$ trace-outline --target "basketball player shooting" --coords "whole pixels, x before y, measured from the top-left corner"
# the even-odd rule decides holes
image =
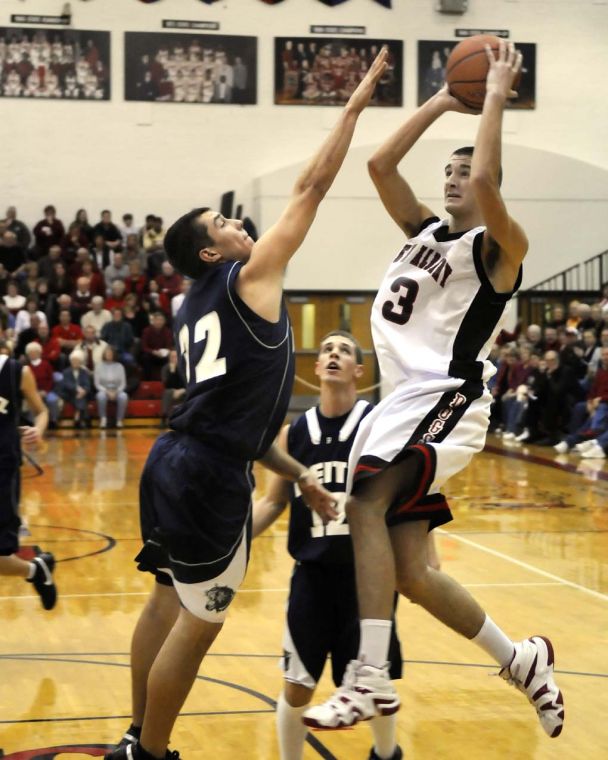
[[[205,654],[221,629],[229,607],[245,575],[249,553],[253,460],[261,460],[267,467],[298,484],[308,504],[326,520],[337,517],[332,494],[323,489],[312,472],[272,444],[286,415],[292,388],[294,366],[292,332],[283,297],[283,279],[287,265],[304,240],[320,204],[343,163],[358,120],[386,68],[387,49],[382,50],[351,97],[336,124],[296,182],[290,201],[277,222],[254,243],[239,221],[206,208],[193,209],[175,222],[163,240],[169,259],[179,271],[195,280],[175,320],[181,370],[188,382],[185,400],[170,418],[171,430],[154,443],[143,471],[140,488],[140,513],[144,546],[137,558],[140,570],[153,573],[157,582],[133,634],[131,653],[133,720],[118,748],[105,756],[113,760],[149,760],[180,757],[178,751],[167,749],[174,722],[190,690]],[[200,756],[213,756],[212,747],[201,747]]]
[[[535,708],[543,729],[551,738],[560,735],[564,718],[563,697],[553,679],[554,653],[549,639],[538,635],[514,644],[460,584],[427,564],[427,531],[452,519],[440,489],[443,483],[469,463],[473,455],[484,447],[492,398],[485,384],[495,371],[487,359],[509,302],[521,283],[521,266],[529,245],[523,229],[509,214],[500,192],[502,115],[521,65],[521,54],[501,40],[496,58],[489,48],[485,98],[474,148],[457,149],[445,165],[444,193],[446,216],[442,221],[420,201],[398,171],[398,164],[436,119],[450,111],[472,113],[444,88],[423,104],[369,161],[369,170],[387,212],[409,238],[389,266],[372,308],[372,331],[382,377],[394,390],[362,421],[350,455],[347,512],[354,548],[361,632],[358,656],[347,668],[342,686],[328,702],[305,711],[302,721],[310,727],[338,728],[400,709],[399,696],[389,679],[387,663],[394,587],[456,632],[475,642],[497,662],[502,677],[523,692]],[[400,516],[399,523],[388,529],[387,514]]]

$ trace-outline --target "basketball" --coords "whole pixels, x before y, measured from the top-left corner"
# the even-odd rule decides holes
[[[490,45],[494,55],[498,54],[499,40],[497,36],[484,34],[485,35],[476,35],[463,40],[456,45],[450,54],[446,66],[446,80],[448,84],[450,93],[466,106],[478,110],[482,108],[486,91],[486,81],[489,65],[485,45]]]

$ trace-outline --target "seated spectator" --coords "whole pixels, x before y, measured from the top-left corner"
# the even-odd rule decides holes
[[[60,245],[53,245],[46,254],[37,260],[39,276],[48,281],[53,273],[54,269],[56,263],[63,261],[62,249]]]
[[[91,298],[91,309],[82,315],[80,322],[83,331],[90,326],[94,328],[96,336],[100,337],[103,326],[107,323],[111,321],[112,317],[110,310],[104,308],[104,300],[100,295],[96,295]]]
[[[31,241],[31,234],[25,223],[17,219],[17,210],[15,206],[9,206],[6,211],[5,225],[7,229],[15,234],[18,244],[24,252],[29,249]]]
[[[181,285],[181,292],[173,297],[171,300],[171,316],[173,320],[178,312],[192,284],[192,280],[188,278],[183,278]]]
[[[559,351],[561,347],[561,344],[558,337],[558,330],[554,327],[548,326],[544,328],[542,348],[543,351]]]
[[[105,299],[105,283],[102,274],[94,268],[94,263],[90,260],[82,262],[82,276],[89,278],[89,286],[92,296],[101,296]]]
[[[565,312],[564,307],[560,304],[556,304],[552,306],[550,319],[546,321],[546,326],[556,329],[560,327],[564,327],[566,324]]]
[[[134,224],[133,218],[133,214],[129,213],[125,213],[122,218],[123,225],[120,227],[123,243],[123,248],[127,247],[127,240],[129,236],[133,236],[137,239],[139,235],[139,230]]]
[[[539,436],[539,417],[540,411],[539,407],[538,388],[540,372],[540,355],[534,352],[530,352],[529,347],[521,347],[520,352],[520,358],[522,369],[522,373],[525,377],[524,381],[517,387],[513,402],[509,407],[505,426],[506,432],[503,437],[520,443],[529,440],[537,440]]]
[[[83,339],[76,344],[75,349],[81,351],[83,355],[83,366],[92,373],[97,365],[101,362],[104,350],[109,345],[97,336],[93,326],[89,325],[83,329]]]
[[[56,429],[59,416],[59,397],[54,390],[54,374],[52,365],[46,360],[42,358],[42,348],[40,344],[36,342],[29,342],[25,348],[25,353],[27,358],[27,362],[35,378],[38,391],[49,411],[49,429]]]
[[[71,280],[76,284],[79,277],[86,276],[83,271],[83,264],[88,261],[93,263],[91,253],[87,247],[77,247],[74,258],[68,268],[68,274]]]
[[[496,379],[492,389],[492,394],[495,400],[495,404],[499,407],[495,412],[495,416],[501,421],[503,428],[506,428],[511,404],[515,401],[516,391],[519,386],[524,381],[525,377],[520,360],[520,353],[518,349],[514,348],[509,348],[498,368],[496,375]]]
[[[110,250],[103,235],[95,235],[94,242],[91,252],[94,266],[99,272],[103,272],[113,261],[114,252]]]
[[[125,282],[119,279],[115,279],[111,284],[111,291],[105,302],[105,308],[111,311],[117,307],[121,308],[124,306],[125,294]]]
[[[49,291],[54,295],[58,295],[71,292],[72,290],[72,284],[67,272],[66,267],[63,261],[59,261],[54,264],[53,271],[50,276],[48,282]]]
[[[578,309],[579,323],[577,328],[580,334],[587,329],[595,329],[595,322],[592,316],[591,310],[591,306],[585,303],[579,303]]]
[[[107,401],[116,401],[116,426],[122,429],[128,401],[128,396],[125,391],[126,385],[126,374],[123,365],[116,361],[115,352],[112,346],[107,346],[103,353],[102,361],[97,364],[94,373],[94,381],[97,391],[96,396],[101,428],[107,427]]]
[[[138,235],[127,235],[126,246],[124,250],[124,261],[128,264],[135,260],[139,261],[141,266],[142,272],[147,268],[147,255],[140,247]]]
[[[601,352],[597,340],[595,331],[591,329],[588,329],[583,332],[582,340],[583,344],[583,353],[581,357],[587,368],[587,377],[594,377],[599,365]]]
[[[10,280],[7,285],[7,293],[3,297],[3,301],[10,314],[14,316],[21,310],[25,308],[26,300],[24,296],[19,291],[17,282],[14,280]]]
[[[75,427],[82,428],[90,426],[90,421],[88,409],[88,399],[92,388],[91,375],[83,366],[83,354],[79,351],[72,351],[68,358],[70,366],[63,371],[61,380],[58,387],[58,392],[61,398],[72,405],[75,409],[74,422]]]
[[[182,276],[178,273],[175,270],[169,261],[163,261],[161,265],[161,272],[156,278],[156,282],[158,283],[160,292],[166,295],[169,300],[180,293],[181,291]]]
[[[561,355],[554,351],[547,351],[544,356],[544,363],[541,362],[538,386],[538,393],[540,412],[540,429],[542,438],[536,442],[540,445],[553,446],[560,441],[562,431],[567,429],[570,419],[573,406],[581,398],[582,390],[571,367],[561,365],[560,359]]]
[[[158,311],[152,315],[151,324],[143,330],[141,342],[141,361],[144,379],[153,380],[159,380],[161,369],[167,362],[170,349],[173,348],[173,339],[171,331],[166,325],[166,317],[162,312]]]
[[[104,325],[101,331],[101,338],[115,349],[118,359],[124,364],[130,364],[134,362],[133,353],[134,336],[130,325],[124,320],[122,307],[114,307],[112,310],[112,320]]]
[[[558,453],[566,453],[577,444],[589,439],[597,439],[600,434],[608,430],[608,348],[601,348],[601,365],[597,371],[587,395],[587,400],[579,402],[574,406],[570,422],[570,433],[560,442],[554,446]]]
[[[54,206],[48,205],[44,210],[44,218],[36,224],[33,231],[35,240],[35,246],[37,259],[47,254],[52,246],[61,246],[65,234],[65,230],[62,222],[56,216],[56,210]]]
[[[525,332],[525,339],[524,343],[528,344],[532,350],[540,351],[543,348],[542,331],[540,326],[535,324],[530,324]]]
[[[79,209],[76,214],[75,223],[79,225],[81,234],[85,237],[86,241],[85,246],[88,247],[92,246],[94,239],[94,234],[93,229],[88,220],[88,215],[85,209]]]
[[[18,336],[16,336],[16,344],[13,351],[15,358],[21,360],[25,355],[25,349],[28,343],[39,340],[39,330],[41,323],[41,321],[37,313],[33,313],[30,317],[30,325],[19,332]]]
[[[63,354],[67,356],[72,353],[76,345],[83,338],[81,327],[73,322],[71,313],[69,309],[61,309],[59,313],[59,322],[51,331],[51,336],[58,340]]]
[[[169,299],[165,293],[160,292],[160,288],[156,280],[150,280],[148,284],[148,293],[145,294],[141,303],[148,302],[150,312],[161,311],[169,318],[170,312],[170,303]]]
[[[95,237],[102,236],[108,248],[115,252],[121,249],[122,245],[122,236],[120,231],[116,225],[112,222],[110,210],[103,210],[101,213],[101,220],[94,226],[93,230]]]
[[[78,315],[75,309],[74,309],[71,296],[67,293],[63,293],[58,296],[51,294],[50,295],[51,300],[46,311],[48,321],[51,329],[59,323],[59,314],[61,310],[66,310],[70,312],[71,320],[72,322],[77,323]]]
[[[67,263],[71,265],[76,259],[78,251],[82,249],[88,250],[89,243],[87,235],[83,233],[79,224],[73,221],[69,227],[62,246],[64,257]]]
[[[172,408],[183,400],[186,392],[184,381],[178,369],[178,357],[176,349],[171,349],[169,353],[168,362],[161,370],[161,377],[164,387],[162,399],[162,426],[166,427],[168,423],[168,419]]]
[[[163,250],[163,245],[165,234],[163,227],[163,220],[159,217],[153,216],[143,232],[142,239],[142,245],[147,254],[149,254]]]
[[[112,283],[116,280],[120,280],[124,282],[130,273],[129,266],[124,263],[122,254],[118,252],[115,253],[113,263],[107,266],[104,271],[104,279],[107,295],[110,295]]]
[[[126,296],[123,312],[125,321],[130,324],[135,338],[140,339],[143,331],[150,323],[149,316],[149,312],[143,310],[139,305],[135,293],[131,293]]]
[[[28,261],[25,265],[23,272],[22,286],[23,290],[26,295],[35,295],[40,280],[38,266],[37,262],[33,261]]]
[[[584,379],[587,372],[587,367],[582,358],[583,354],[583,350],[580,333],[576,328],[568,327],[559,335],[562,342],[562,346],[560,350],[560,364],[570,367],[578,380]]]
[[[89,287],[90,283],[87,277],[82,276],[77,279],[76,289],[72,297],[72,303],[76,314],[76,318],[79,324],[83,316],[89,311],[92,298],[92,294]]]
[[[566,327],[572,327],[578,329],[578,325],[580,321],[579,308],[579,301],[573,299],[568,305],[568,314],[566,320]]]
[[[15,333],[17,336],[24,330],[29,328],[31,324],[31,319],[33,315],[37,316],[40,323],[47,323],[47,317],[38,307],[38,299],[34,296],[28,296],[25,300],[25,304],[24,308],[17,312],[15,323]]]
[[[129,275],[125,278],[126,294],[135,294],[139,302],[147,290],[148,284],[148,279],[146,275],[142,273],[140,261],[138,259],[134,259],[129,264]]]
[[[61,347],[58,339],[51,336],[49,326],[41,323],[37,330],[38,336],[37,340],[42,347],[42,358],[49,362],[55,371],[62,371],[68,363],[64,358],[64,354],[62,354]]]
[[[53,297],[49,292],[47,280],[41,279],[38,283],[34,294],[38,300],[39,309],[45,313],[48,323],[49,319],[49,312],[51,309]]]
[[[26,261],[26,252],[19,246],[15,233],[5,229],[3,232],[0,226],[0,257],[5,269],[15,277],[19,276],[23,271]]]

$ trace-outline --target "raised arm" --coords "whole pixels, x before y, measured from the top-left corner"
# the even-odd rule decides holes
[[[434,215],[432,211],[418,200],[410,186],[398,171],[399,163],[428,128],[446,111],[472,112],[451,96],[446,86],[428,100],[392,135],[384,142],[368,161],[368,170],[384,206],[397,225],[410,237],[416,234],[424,220]]]
[[[252,537],[255,538],[272,524],[283,512],[289,500],[289,480],[274,472],[269,478],[268,485],[265,495],[254,502],[252,513]],[[289,427],[287,424],[281,431],[275,444],[282,449],[286,449],[287,436]]]
[[[289,203],[279,219],[254,245],[248,262],[243,268],[237,281],[237,287],[240,297],[260,315],[273,320],[278,317],[284,272],[290,259],[302,243],[314,219],[319,205],[331,186],[342,164],[350,145],[358,117],[370,101],[377,83],[386,70],[387,49],[383,48],[344,108],[337,123],[296,182]]]
[[[500,191],[499,181],[501,162],[503,112],[508,98],[517,95],[512,89],[513,81],[521,67],[522,57],[512,44],[501,40],[497,59],[486,45],[490,66],[487,78],[486,94],[472,160],[470,181],[488,233],[484,245],[484,256],[498,245],[500,251],[497,264],[489,269],[490,278],[498,291],[511,290],[518,276],[519,269],[528,248],[528,240],[521,226],[510,217]]]

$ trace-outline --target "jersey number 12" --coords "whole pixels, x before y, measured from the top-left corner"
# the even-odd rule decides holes
[[[218,356],[221,344],[221,324],[217,312],[213,311],[203,316],[196,322],[194,330],[194,344],[206,340],[206,344],[202,356],[195,366],[195,382],[199,383],[226,374],[226,359]],[[187,382],[189,382],[191,374],[189,348],[190,337],[188,325],[184,324],[179,332],[179,338],[180,350],[185,362],[185,370]]]

